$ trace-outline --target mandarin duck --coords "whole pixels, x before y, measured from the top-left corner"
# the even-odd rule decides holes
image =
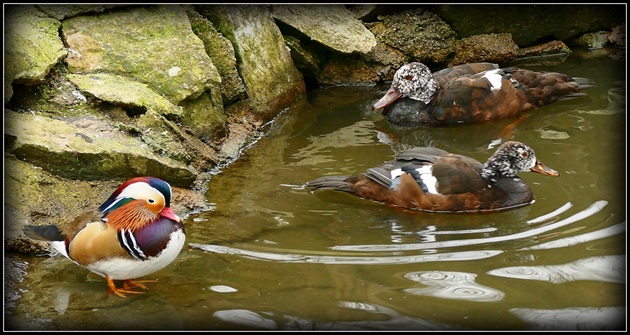
[[[110,291],[123,298],[125,293],[143,293],[133,288],[149,289],[141,282],[154,282],[155,280],[132,281],[132,280],[152,273],[165,267],[173,261],[182,249],[185,241],[185,229],[181,220],[170,207],[172,192],[171,186],[163,180],[153,177],[136,177],[128,180],[118,187],[103,204],[78,216],[72,223],[64,227],[53,225],[27,225],[24,230],[25,235],[32,238],[47,241],[57,251],[77,264],[105,278]],[[113,280],[124,280],[123,287],[117,288]]]
[[[587,95],[580,90],[593,86],[593,82],[585,78],[571,77],[565,74],[554,72],[538,72],[515,67],[501,68],[495,63],[473,63],[458,65],[432,73],[427,66],[419,62],[413,62],[404,65],[397,70],[390,87],[384,96],[372,105],[373,110],[381,109],[386,120],[392,125],[404,128],[425,125],[431,126],[466,123],[516,117],[522,113],[562,99],[568,99]]]
[[[446,213],[480,213],[506,210],[528,205],[533,203],[533,193],[527,184],[515,174],[522,172],[535,172],[551,176],[558,176],[558,172],[538,161],[533,150],[528,146],[518,141],[508,141],[499,146],[493,155],[483,164],[470,157],[451,153],[435,147],[417,147],[403,151],[392,161],[386,162],[378,167],[368,169],[367,172],[350,176],[324,176],[306,183],[306,188],[312,191],[322,189],[327,189],[346,192],[354,196],[412,210]]]

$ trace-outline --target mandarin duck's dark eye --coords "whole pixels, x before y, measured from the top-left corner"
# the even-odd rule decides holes
[[[152,204],[156,202],[155,201],[154,199],[148,199],[148,203]]]

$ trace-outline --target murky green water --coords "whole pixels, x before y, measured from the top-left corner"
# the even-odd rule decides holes
[[[520,175],[534,189],[535,204],[508,212],[479,215],[412,213],[329,190],[312,194],[302,188],[303,183],[322,175],[358,173],[392,158],[395,151],[411,145],[431,145],[485,161],[495,150],[487,147],[513,119],[458,127],[394,130],[370,106],[388,87],[335,87],[315,91],[283,113],[244,155],[210,180],[207,196],[217,206],[211,211],[187,216],[187,246],[173,264],[149,277],[159,279],[146,294],[122,298],[107,296],[105,281],[63,258],[11,256],[27,273],[15,300],[5,303],[5,329],[172,329],[195,330],[241,329],[388,330],[446,330],[625,329],[626,186],[625,171],[625,61],[603,57],[587,59],[572,56],[562,64],[526,67],[539,70],[558,71],[595,80],[598,86],[588,91],[590,98],[562,102],[531,112],[516,128],[512,138],[533,146],[540,160],[561,173],[557,178],[530,173]],[[615,92],[624,99],[621,104],[614,102]]]

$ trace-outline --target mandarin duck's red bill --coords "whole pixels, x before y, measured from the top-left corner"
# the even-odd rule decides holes
[[[537,159],[533,150],[521,142],[509,141],[502,144],[484,165],[473,158],[455,154],[433,147],[419,147],[407,150],[397,155],[395,160],[387,162],[378,167],[368,169],[367,172],[350,176],[326,176],[307,182],[306,187],[310,190],[326,189],[346,192],[355,196],[411,210],[446,213],[479,213],[501,211],[521,207],[533,203],[533,193],[527,184],[515,174],[522,172],[536,172],[551,176],[558,176],[558,172],[546,166]]]
[[[126,293],[142,293],[134,288],[148,289],[141,283],[149,281],[133,281],[133,279],[145,276],[166,267],[177,257],[185,242],[185,229],[181,220],[170,207],[172,189],[168,183],[160,179],[152,177],[135,177],[121,184],[102,205],[79,216],[71,223],[66,225],[26,226],[24,230],[25,235],[32,238],[48,241],[53,248],[76,263],[105,278],[111,291],[124,298]],[[123,287],[117,289],[113,280],[124,280]]]
[[[372,105],[372,110],[381,109],[384,116],[393,126],[404,127],[414,127],[424,125],[438,125],[468,123],[507,118],[517,117],[523,112],[563,99],[575,98],[586,95],[580,90],[593,86],[593,82],[589,79],[574,77],[555,72],[538,72],[515,67],[501,68],[495,63],[472,63],[455,66],[432,73],[426,65],[418,62],[403,65],[395,74],[391,86],[384,96]]]

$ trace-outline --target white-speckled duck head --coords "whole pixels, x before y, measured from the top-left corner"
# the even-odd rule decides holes
[[[481,174],[484,178],[495,181],[502,177],[513,177],[520,172],[535,172],[551,176],[559,176],[557,171],[548,167],[539,161],[537,159],[533,149],[523,143],[515,141],[509,141],[502,144],[488,160],[485,164]]]
[[[384,96],[372,106],[373,110],[385,107],[401,97],[407,97],[428,104],[438,89],[438,84],[433,78],[432,74],[427,66],[419,62],[413,62],[404,65],[397,70],[395,74],[390,88]]]

